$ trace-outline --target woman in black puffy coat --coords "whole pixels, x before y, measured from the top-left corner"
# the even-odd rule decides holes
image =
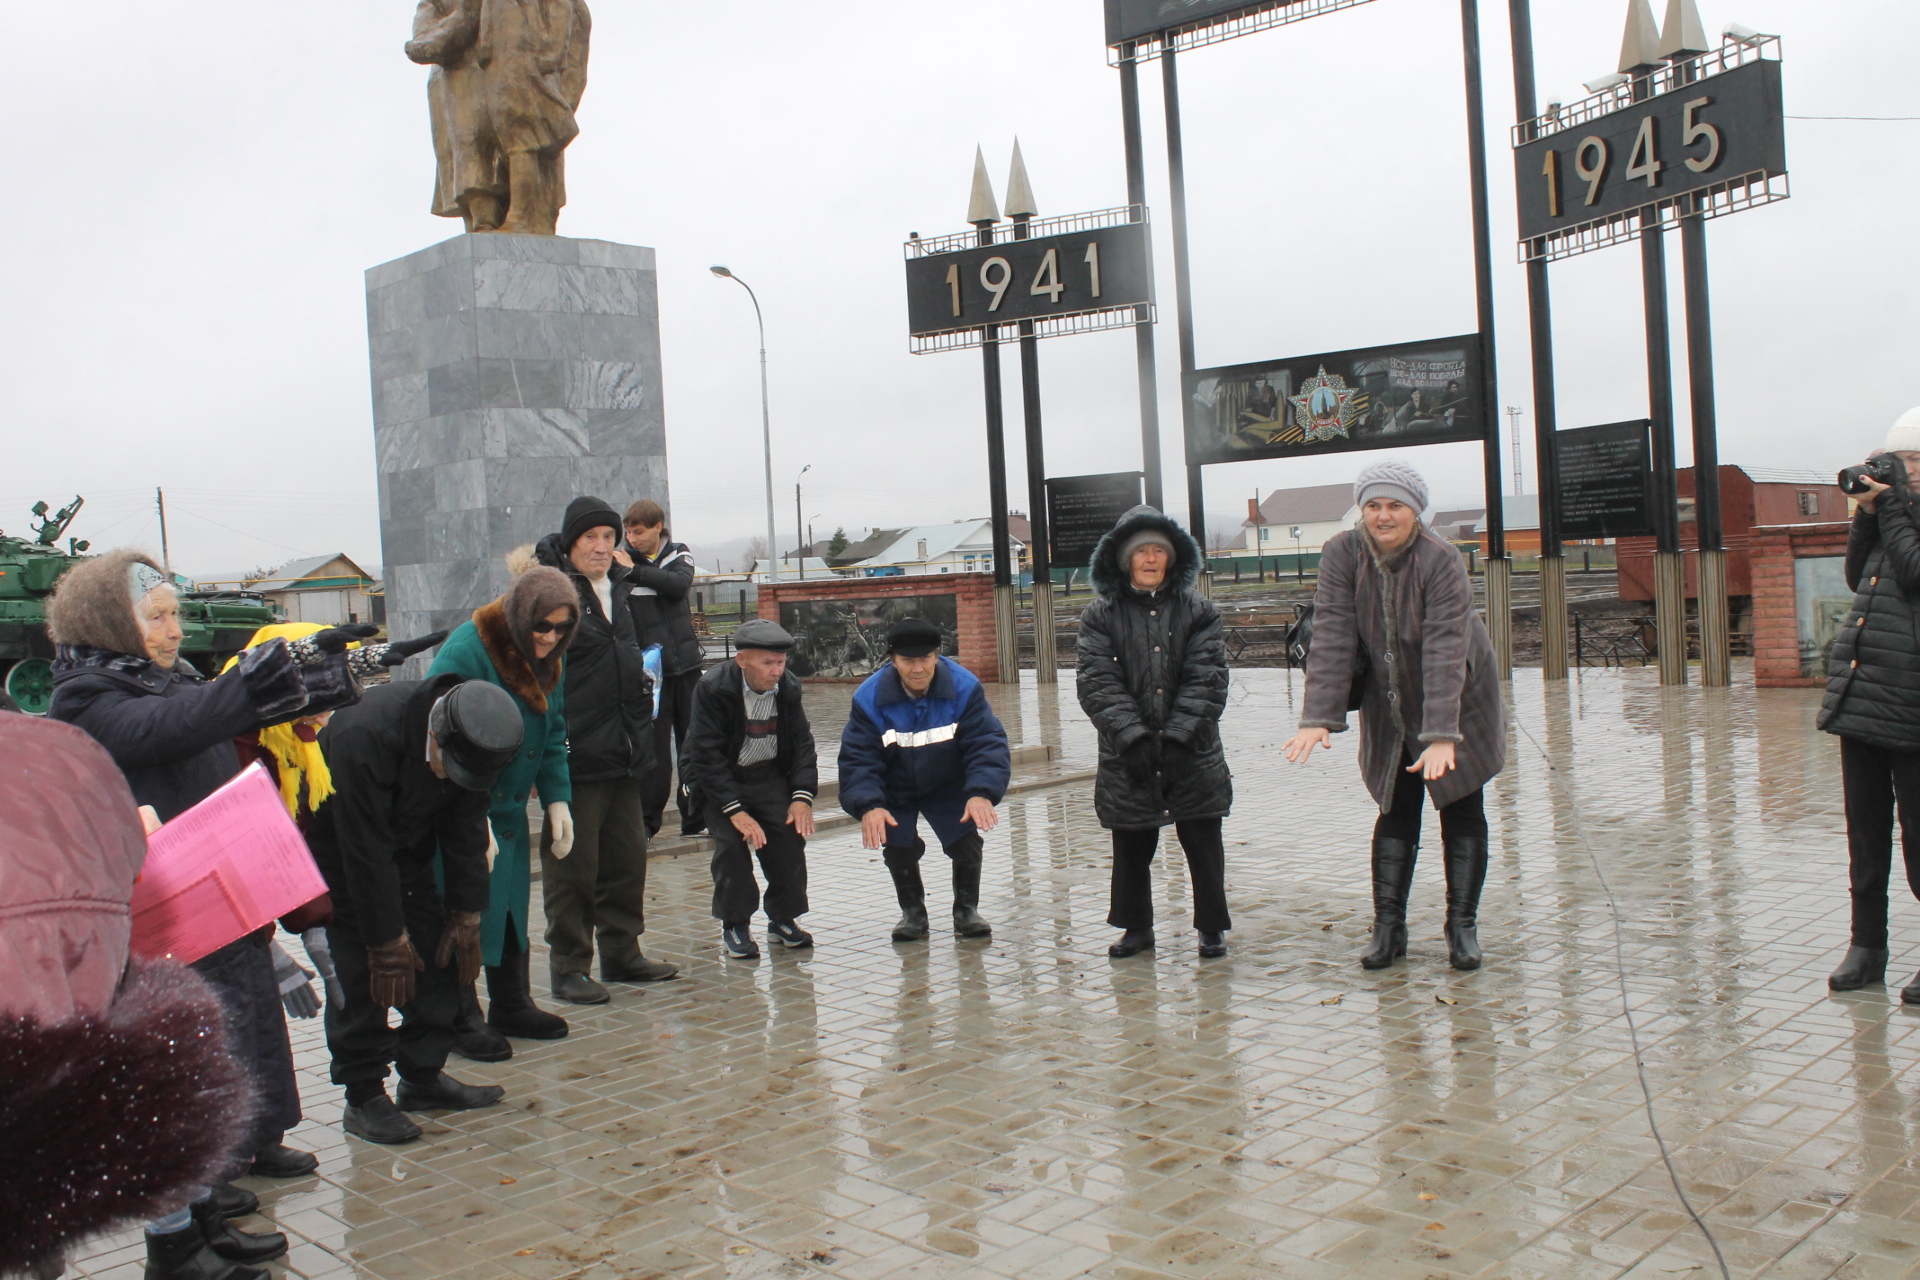
[[[1225,933],[1231,926],[1224,887],[1223,820],[1232,807],[1232,785],[1218,729],[1229,685],[1220,614],[1194,587],[1202,558],[1194,538],[1159,511],[1144,505],[1130,510],[1103,538],[1094,552],[1091,575],[1099,596],[1081,615],[1077,655],[1076,694],[1100,737],[1095,802],[1100,823],[1112,831],[1114,858],[1108,923],[1125,931],[1108,952],[1120,958],[1154,947],[1151,869],[1162,827],[1174,826],[1187,859],[1201,957],[1226,955]]]
[[[1890,955],[1888,922],[1893,820],[1898,807],[1907,884],[1920,896],[1920,507],[1909,478],[1920,473],[1920,409],[1913,409],[1897,421],[1889,437],[1887,458],[1894,464],[1892,486],[1867,479],[1868,492],[1859,497],[1844,568],[1855,600],[1828,652],[1828,683],[1817,725],[1840,737],[1844,800],[1848,832],[1851,903],[1851,946],[1828,983],[1836,991],[1883,983]],[[1904,1003],[1920,1004],[1919,977],[1901,992]]]

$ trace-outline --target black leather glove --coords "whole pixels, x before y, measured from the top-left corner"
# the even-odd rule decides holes
[[[400,665],[416,654],[434,648],[443,642],[451,632],[444,630],[439,630],[411,640],[393,641],[379,647],[382,651],[380,659],[381,665],[391,667]]]
[[[1160,742],[1157,734],[1147,733],[1137,739],[1120,754],[1123,768],[1131,780],[1142,785],[1152,785],[1161,767]]]
[[[379,633],[377,625],[355,624],[326,629],[306,638],[319,651],[328,655],[335,655],[345,652],[349,643],[366,640]]]

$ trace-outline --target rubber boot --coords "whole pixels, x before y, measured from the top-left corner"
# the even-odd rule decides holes
[[[1445,929],[1451,967],[1469,972],[1482,966],[1482,955],[1477,936],[1477,912],[1488,868],[1488,840],[1483,837],[1454,837],[1443,840],[1443,858],[1447,883],[1447,916]]]
[[[143,1280],[267,1280],[268,1271],[230,1261],[213,1252],[197,1222],[179,1231],[162,1234],[146,1233],[145,1238],[147,1252]]]
[[[1385,969],[1407,952],[1406,908],[1417,857],[1417,842],[1387,837],[1375,837],[1372,848],[1372,872],[1375,918],[1370,946],[1361,958],[1362,967],[1369,970]]]
[[[897,859],[892,848],[884,853],[903,915],[892,931],[892,940],[898,942],[918,941],[930,937],[930,923],[925,903],[925,893],[917,856],[909,862],[904,849]]]
[[[992,936],[992,926],[978,913],[983,856],[983,841],[976,832],[965,836],[945,848],[952,863],[951,870],[954,893],[953,920],[955,933],[964,938],[982,938]]]
[[[489,1063],[509,1060],[512,1056],[512,1049],[506,1038],[488,1024],[480,1007],[475,984],[469,983],[461,987],[461,1004],[455,1025],[456,1036],[451,1050],[470,1061]]]
[[[538,1008],[531,995],[529,956],[510,928],[503,945],[501,966],[488,966],[486,972],[489,992],[488,1025],[501,1035],[524,1039],[557,1040],[567,1036],[569,1028],[565,1019]]]
[[[1857,990],[1866,986],[1884,984],[1890,950],[1866,948],[1851,944],[1840,966],[1828,977],[1829,988],[1837,991]]]

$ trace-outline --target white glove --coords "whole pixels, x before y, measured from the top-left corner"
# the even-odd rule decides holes
[[[320,1012],[320,1003],[311,985],[311,980],[318,975],[303,968],[276,941],[270,943],[270,954],[280,996],[288,1015],[297,1018],[313,1018]]]
[[[494,830],[490,818],[486,825],[488,840],[486,855],[487,867],[490,873],[496,862],[499,850]]]
[[[345,998],[339,984],[330,948],[330,942],[325,927],[316,927],[305,932],[301,936],[309,957],[318,971],[326,990],[329,1004],[337,1011],[345,1012]]]
[[[551,834],[550,850],[556,859],[564,859],[572,850],[574,839],[574,826],[568,802],[553,802],[547,808],[547,826]]]

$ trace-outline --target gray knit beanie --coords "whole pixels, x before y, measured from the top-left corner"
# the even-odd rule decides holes
[[[1414,467],[1400,459],[1386,459],[1368,465],[1359,475],[1354,484],[1354,503],[1362,508],[1369,500],[1377,497],[1397,500],[1414,509],[1416,513],[1425,513],[1429,502],[1429,491],[1426,481]]]
[[[1124,571],[1131,566],[1132,556],[1137,549],[1147,545],[1159,545],[1166,550],[1170,558],[1177,558],[1177,551],[1170,536],[1160,529],[1150,527],[1133,534],[1120,548],[1119,563]]]

